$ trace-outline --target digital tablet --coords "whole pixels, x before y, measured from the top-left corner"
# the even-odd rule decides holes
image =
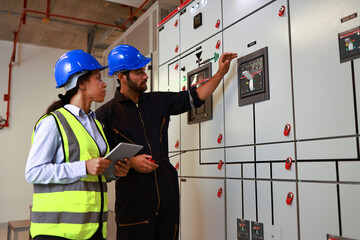
[[[112,161],[111,162],[108,168],[104,171],[102,175],[108,176],[112,175],[115,170],[115,166],[118,160],[122,160],[125,158],[130,158],[132,157],[140,151],[143,147],[144,146],[139,145],[121,142],[110,152],[103,158],[109,159]]]

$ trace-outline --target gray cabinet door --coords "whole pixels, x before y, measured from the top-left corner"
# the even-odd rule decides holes
[[[224,180],[214,179],[202,179],[182,178],[181,181],[181,220],[180,227],[181,239],[186,240],[214,240],[225,239],[225,203]],[[223,193],[218,197],[218,192],[221,187]]]
[[[179,39],[180,41],[179,28],[179,14],[177,13],[161,27],[160,26],[158,35],[159,39],[159,65],[161,65],[178,55],[180,54],[180,46]]]
[[[291,78],[290,67],[289,35],[288,18],[287,14],[280,16],[277,14],[282,5],[287,6],[286,1],[282,0],[273,3],[246,18],[232,26],[224,30],[224,51],[235,51],[242,57],[266,47],[268,48],[268,55],[269,87],[270,99],[257,103],[239,107],[238,104],[238,75],[234,65],[226,78],[225,85],[225,136],[227,145],[245,144],[254,142],[259,143],[290,141],[294,139],[293,131],[287,136],[284,135],[284,128],[287,123],[293,126]],[[254,132],[256,139],[253,138]]]
[[[191,48],[213,35],[222,30],[221,3],[219,0],[215,1],[211,0],[205,1],[194,1],[189,4],[185,8],[180,11],[180,33],[181,53],[187,52]],[[201,17],[201,25],[197,27],[193,24],[200,22]],[[218,19],[220,25],[216,26]]]
[[[360,1],[356,0],[351,0],[340,2],[336,0],[321,0],[317,1],[307,0],[303,1],[291,1],[290,10],[291,36],[294,84],[294,97],[297,139],[302,139],[339,136],[355,134],[354,100],[353,95],[351,66],[350,62],[340,63],[339,57],[338,34],[355,27],[359,26],[359,22],[358,18],[342,23],[340,19],[360,10]]]
[[[314,240],[325,239],[327,234],[339,235],[339,225],[338,208],[336,184],[318,183],[299,183],[299,203],[300,233],[301,239]]]

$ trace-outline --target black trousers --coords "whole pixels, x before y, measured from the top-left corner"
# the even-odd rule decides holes
[[[39,235],[35,237],[34,240],[68,240],[70,239],[54,236],[43,235]],[[102,231],[99,227],[98,229],[93,236],[89,239],[87,240],[105,240],[102,235]]]
[[[150,219],[149,223],[144,223],[136,225],[126,226],[117,226],[117,240],[178,240],[179,233],[178,228],[178,223],[171,221],[160,216],[156,216]]]

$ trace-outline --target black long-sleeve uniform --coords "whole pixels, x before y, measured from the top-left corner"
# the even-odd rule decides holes
[[[113,99],[99,108],[96,112],[97,119],[105,125],[104,131],[111,149],[121,142],[127,142],[142,145],[143,147],[139,154],[147,154],[151,155],[153,159],[159,161],[159,167],[153,172],[144,174],[131,169],[126,177],[122,177],[116,181],[116,202],[115,207],[117,224],[134,224],[148,220],[157,214],[167,216],[166,218],[178,224],[179,218],[179,192],[177,172],[170,163],[168,157],[168,128],[170,115],[175,115],[183,113],[191,109],[192,106],[196,108],[204,103],[199,99],[195,87],[188,91],[176,92],[162,92],[140,93],[138,105],[123,95],[117,90]]]

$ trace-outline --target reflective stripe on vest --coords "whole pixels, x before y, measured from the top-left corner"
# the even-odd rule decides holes
[[[79,160],[80,158],[80,148],[79,143],[76,137],[74,132],[70,126],[68,122],[65,118],[63,114],[58,111],[54,111],[56,112],[53,112],[59,120],[64,130],[67,137],[68,144],[69,158],[68,162],[74,162]]]
[[[31,215],[31,221],[34,223],[68,223],[75,224],[79,223],[83,224],[88,223],[99,223],[99,217],[91,213],[82,213],[62,212],[63,213],[55,212],[36,212]],[[104,213],[102,217],[102,221],[107,222],[108,212]]]
[[[106,236],[107,214],[107,204],[108,200],[105,176],[101,176],[101,182],[99,182],[99,177],[94,175],[87,175],[87,177],[73,183],[65,184],[34,184],[33,204],[31,218],[31,224],[30,231],[32,236],[43,235],[57,236],[72,239],[88,239],[95,233],[99,226],[99,220],[101,209],[102,193],[104,200],[102,220],[103,224],[102,228],[104,239]],[[50,114],[55,118],[61,138],[64,151],[65,162],[69,163],[79,161],[84,161],[95,158],[101,157],[100,149],[92,137],[74,115],[64,108],[61,108]],[[107,149],[106,154],[109,152],[109,147],[104,134],[101,124],[95,119],[95,124],[105,141]],[[38,123],[44,118],[50,115],[47,115],[42,117]]]
[[[100,192],[101,190],[100,186],[99,184],[95,184],[92,182],[83,181],[79,181],[74,183],[68,184],[36,184],[36,186],[34,186],[34,193],[49,193],[54,192],[73,191],[89,191]],[[106,183],[103,182],[102,184],[104,192],[107,192],[107,187]]]

